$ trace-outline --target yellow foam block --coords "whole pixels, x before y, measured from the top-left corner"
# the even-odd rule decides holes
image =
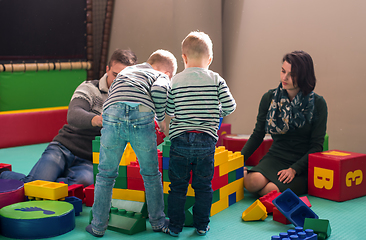
[[[93,152],[92,159],[93,157],[93,164],[99,164],[99,152]]]
[[[250,221],[263,220],[267,218],[267,214],[266,207],[261,203],[259,199],[257,199],[254,203],[245,210],[242,214],[242,219],[245,221]]]
[[[229,204],[228,197],[221,199],[218,201],[212,204],[211,209],[211,216],[212,216],[225,209],[229,207]]]
[[[136,155],[133,150],[130,144],[131,143],[127,143],[125,150],[121,159],[120,165],[125,166],[129,165],[131,161],[132,162],[136,161]]]
[[[237,152],[233,153],[229,152],[229,160],[225,163],[221,164],[219,167],[219,176],[222,176],[229,173],[230,172],[235,170],[244,166],[244,156],[239,152]]]
[[[163,189],[164,193],[169,194],[170,187],[169,186],[170,182],[163,182]],[[193,197],[195,196],[194,191],[194,190],[191,185],[191,184],[188,185],[187,196],[191,196]]]
[[[229,153],[228,150],[226,150],[224,146],[220,146],[216,148],[214,158],[215,160],[214,165],[215,167],[220,165],[228,161],[229,157]]]
[[[244,197],[244,185],[242,177],[241,179],[239,179],[220,188],[220,199],[222,199],[226,198],[233,193],[236,192],[237,197],[237,201],[243,199]]]
[[[143,191],[127,189],[121,189],[113,188],[112,197],[112,199],[116,199],[134,201],[141,202],[145,202],[145,192]]]
[[[132,162],[136,161],[136,156],[129,142],[126,146],[125,150],[122,157],[119,165],[122,166],[126,166],[130,164]],[[93,163],[95,164],[99,164],[99,157],[100,153],[98,152],[93,152]]]
[[[68,185],[63,183],[52,182],[40,180],[37,180],[32,182],[26,183],[24,185],[24,191],[26,196],[45,199],[56,200],[64,198],[68,196]]]
[[[240,190],[239,188],[237,192],[236,193],[236,202],[240,201],[240,200],[244,199],[244,185]]]

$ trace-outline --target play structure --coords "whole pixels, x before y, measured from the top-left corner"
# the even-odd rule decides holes
[[[244,161],[243,157],[239,152],[233,153],[221,146],[216,149],[215,155],[214,176],[212,182],[212,186],[214,193],[211,211],[211,216],[214,215],[240,200],[244,198],[243,177],[243,171]],[[125,201],[145,202],[145,197],[143,181],[140,173],[138,162],[131,146],[128,144],[122,157],[119,168],[119,176],[117,177],[112,196],[115,201],[120,200],[130,204],[132,203]],[[164,197],[166,205],[169,192],[169,186],[170,182],[168,177],[169,157],[170,141],[166,139],[162,145],[162,153],[158,151],[159,169],[162,174]],[[185,208],[186,218],[185,225],[190,227],[193,223],[192,207],[194,203],[194,191],[189,183]],[[97,168],[99,161],[99,151],[100,139],[98,136],[93,142],[93,155],[94,175],[98,174]],[[124,226],[120,226],[122,232],[126,232],[126,226],[131,226],[131,223]],[[116,226],[114,226],[111,230],[117,230]],[[120,209],[125,207],[119,206]],[[167,204],[165,210],[167,212]]]

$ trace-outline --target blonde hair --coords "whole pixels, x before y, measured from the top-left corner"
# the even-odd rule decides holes
[[[212,42],[210,38],[206,33],[197,31],[192,31],[194,32],[189,33],[186,37],[182,42],[182,54],[184,54],[188,57],[193,58],[199,58],[206,57],[213,58],[213,46]]]
[[[147,61],[150,65],[158,65],[165,69],[166,71],[170,72],[171,76],[171,77],[175,75],[177,70],[177,61],[174,55],[170,52],[166,50],[158,49],[160,50],[157,50],[151,54]]]

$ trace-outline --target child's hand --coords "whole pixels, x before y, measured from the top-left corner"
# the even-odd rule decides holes
[[[94,116],[91,122],[92,126],[97,127],[95,126],[102,127],[102,124],[103,120],[101,115],[97,115],[95,116]]]
[[[166,122],[164,121],[160,122],[157,122],[159,129],[157,129],[161,132],[165,132],[166,130]]]

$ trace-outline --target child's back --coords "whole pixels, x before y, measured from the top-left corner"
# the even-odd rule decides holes
[[[218,138],[217,133],[220,115],[225,116],[235,111],[236,104],[226,84],[225,80],[216,73],[207,69],[212,60],[212,43],[208,35],[201,32],[192,32],[182,41],[182,56],[185,66],[185,70],[175,76],[172,80],[168,97],[167,114],[173,117],[170,124],[169,135],[171,142],[169,168],[170,190],[168,198],[168,215],[170,219],[169,227],[163,228],[163,232],[177,237],[182,230],[185,219],[184,210],[187,188],[189,184],[190,175],[192,171],[192,187],[195,192],[195,203],[193,207],[193,224],[198,235],[205,235],[209,229],[208,225],[213,193],[211,183],[214,171],[214,159],[215,145]]]
[[[155,115],[161,130],[165,131],[165,109],[169,79],[176,72],[176,61],[174,56],[166,51],[158,50],[152,54],[146,63],[137,65],[120,72],[110,88],[109,95],[103,107],[103,128],[101,133],[100,155],[95,187],[95,200],[93,206],[93,219],[91,225],[87,226],[87,231],[93,235],[99,237],[103,236],[107,227],[113,186],[118,175],[119,164],[124,150],[129,141],[139,161],[141,175],[144,181],[145,193],[149,215],[149,220],[154,231],[160,231],[165,225],[163,190],[161,180],[161,174],[158,169],[159,165],[158,161],[154,119]]]

